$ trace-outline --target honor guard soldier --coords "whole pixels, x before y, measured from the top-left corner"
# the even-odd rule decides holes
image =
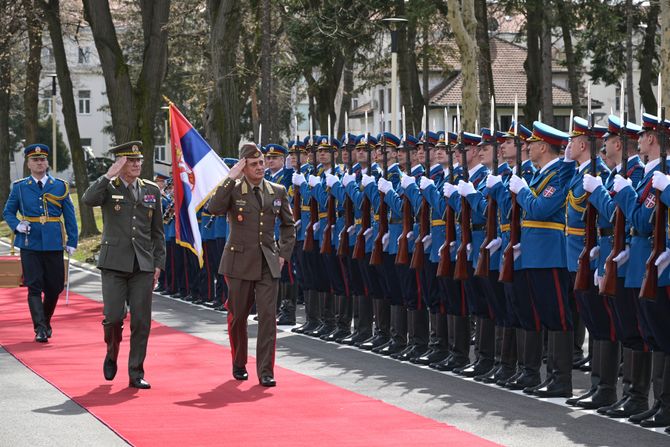
[[[15,181],[4,209],[3,216],[9,227],[14,233],[14,245],[20,248],[20,253],[24,284],[28,289],[28,302],[35,334],[35,341],[45,343],[52,334],[51,320],[55,310],[59,296],[64,287],[64,272],[63,249],[71,256],[77,247],[78,233],[74,207],[69,194],[69,185],[63,180],[57,179],[48,174],[48,161],[49,147],[42,144],[34,144],[25,148],[24,153],[31,176]],[[21,214],[21,219],[17,219],[17,213]]]
[[[276,304],[278,283],[284,262],[290,258],[295,240],[294,221],[289,207],[286,189],[281,185],[264,180],[264,161],[262,153],[255,144],[244,144],[240,150],[240,161],[230,170],[229,175],[210,200],[210,210],[215,214],[229,214],[230,233],[218,271],[226,277],[229,286],[228,313],[228,329],[233,359],[233,377],[238,380],[249,379],[246,369],[247,357],[247,318],[254,301],[258,312],[257,371],[260,384],[267,387],[275,386],[274,369],[276,334]],[[274,239],[274,227],[276,219],[281,220],[279,242]]]
[[[103,326],[107,352],[103,366],[104,379],[113,380],[117,371],[117,359],[128,305],[131,315],[130,351],[128,363],[129,383],[133,388],[147,389],[151,387],[144,377],[144,362],[151,325],[152,291],[165,261],[165,246],[160,189],[155,183],[139,178],[143,160],[141,141],[132,141],[110,149],[116,160],[107,173],[91,184],[82,197],[82,201],[90,207],[101,206],[104,221],[101,248],[97,265],[101,271],[104,314]]]
[[[545,381],[535,388],[523,390],[541,397],[572,397],[572,358],[573,332],[572,315],[569,310],[568,290],[569,276],[567,270],[565,243],[565,213],[566,185],[561,184],[559,170],[561,163],[559,156],[562,146],[567,145],[568,134],[535,120],[531,137],[527,140],[530,160],[541,168],[529,184],[517,175],[513,175],[510,180],[510,187],[523,211],[521,234],[522,267],[526,269],[534,305],[540,320],[549,333],[547,363],[550,367]]]

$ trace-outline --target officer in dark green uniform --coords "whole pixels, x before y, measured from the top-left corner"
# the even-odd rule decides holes
[[[105,379],[112,380],[117,372],[117,358],[128,304],[131,315],[131,331],[128,369],[131,387],[147,389],[151,386],[144,378],[143,362],[145,357],[151,322],[152,291],[165,262],[165,248],[160,189],[155,183],[139,178],[143,159],[140,141],[132,141],[110,149],[117,159],[105,175],[101,177],[88,188],[82,199],[88,206],[101,206],[103,215],[103,234],[97,267],[101,270],[104,313],[103,327],[107,351],[103,367]]]

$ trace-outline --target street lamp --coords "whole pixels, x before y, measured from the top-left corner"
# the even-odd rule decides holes
[[[398,115],[397,92],[397,72],[398,32],[399,26],[407,22],[406,19],[399,17],[384,18],[382,21],[386,23],[391,33],[391,61],[392,65],[391,70],[391,114],[392,118],[391,127],[391,131],[394,135],[398,135]]]
[[[57,134],[56,111],[57,77],[57,73],[51,73],[46,76],[50,76],[52,79],[51,111],[52,125],[52,140],[53,162],[53,167],[54,175],[57,171]]]
[[[166,110],[168,115],[168,116],[165,117],[164,122],[164,134],[165,132],[164,141],[164,149],[166,156],[165,154],[166,159],[169,152],[171,155],[171,151],[168,150],[169,131],[168,122],[169,111],[170,107],[168,106],[161,106],[161,110]],[[156,157],[154,154],[154,172],[155,170],[155,161]]]

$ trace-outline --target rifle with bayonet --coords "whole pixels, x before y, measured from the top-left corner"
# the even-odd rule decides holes
[[[367,230],[371,228],[371,204],[368,196],[364,194],[361,207],[361,228],[357,236],[354,248],[353,259],[363,259],[365,256],[365,251],[366,241],[365,234]],[[367,153],[367,174],[372,176],[372,157],[371,148],[369,144],[369,133],[366,133],[365,150]]]
[[[425,255],[425,249],[423,239],[430,234],[431,219],[430,218],[430,206],[425,197],[423,197],[420,207],[419,214],[419,234],[416,239],[414,252],[410,264],[410,268],[420,271],[424,267]],[[430,145],[428,131],[428,113],[424,112],[426,118],[425,131],[423,144],[425,160],[425,168],[424,177],[430,178],[431,163],[430,162]]]
[[[497,204],[492,195],[489,192],[488,197],[486,223],[486,231],[485,238],[479,249],[479,255],[477,265],[475,271],[475,276],[484,277],[488,277],[490,269],[490,250],[486,247],[494,240],[498,237],[497,230],[497,214],[498,209]],[[492,175],[498,175],[498,146],[495,127],[494,102],[493,97],[491,99],[491,127],[490,129],[492,141]]]
[[[336,224],[337,205],[335,197],[329,190],[327,206],[327,225],[324,229],[322,240],[322,244],[320,252],[322,254],[332,254],[332,236],[333,230]],[[335,169],[335,151],[336,149],[332,142],[330,122],[330,115],[328,118],[328,130],[329,134],[328,139],[330,153],[331,168],[331,175],[337,175]]]
[[[351,199],[348,194],[345,194],[345,200],[343,205],[344,211],[344,231],[341,231],[337,255],[341,257],[345,257],[349,255],[349,235],[348,230],[351,226],[355,225],[355,221],[353,201]],[[345,150],[347,150],[348,156],[348,166],[347,173],[351,175],[353,170],[352,151],[352,145],[349,141],[348,133],[345,133]]]
[[[447,204],[445,211],[445,242],[439,253],[440,260],[437,269],[437,277],[449,276],[453,276],[453,267],[450,254],[451,244],[456,242],[456,212]],[[448,183],[453,184],[454,180],[453,148],[448,145],[448,132],[446,138],[447,142],[448,165],[449,173],[447,179]]]
[[[409,246],[408,235],[413,229],[413,223],[412,206],[408,196],[404,193],[402,208],[402,232],[398,240],[398,251],[395,260],[395,264],[406,265],[410,263],[409,252]],[[406,175],[411,175],[411,161],[409,144],[405,136],[405,141],[403,142],[406,156]]]
[[[383,237],[389,232],[388,206],[385,200],[385,194],[380,191],[379,196],[380,203],[379,208],[379,219],[378,232],[374,242],[373,249],[370,260],[370,265],[383,265]],[[382,114],[382,139],[381,143],[382,151],[382,158],[383,178],[387,180],[388,172],[388,165],[387,142],[385,134],[383,112]]]
[[[314,226],[319,220],[319,216],[318,203],[316,199],[312,194],[309,201],[310,215],[310,220],[305,230],[305,236],[303,250],[309,252],[313,251],[315,242],[314,235]],[[316,165],[316,146],[314,143],[313,138],[310,138],[308,150],[309,152],[311,149],[314,162]]]
[[[516,194],[510,191],[511,197],[510,222],[510,240],[503,253],[503,260],[499,275],[499,282],[512,283],[514,278],[514,246],[520,243],[521,231],[521,209],[516,200]],[[515,162],[516,168],[516,174],[522,178],[522,144],[518,132],[518,102],[515,97],[514,124],[514,139],[516,151],[516,158]]]
[[[465,197],[461,197],[460,225],[461,229],[461,239],[456,258],[456,264],[454,270],[454,279],[459,280],[465,280],[469,277],[467,265],[467,248],[472,239],[471,230],[471,208],[469,203]],[[463,182],[469,182],[469,173],[467,159],[467,150],[463,142],[463,131],[459,136],[459,142],[458,146],[461,153],[461,158],[463,174]]]

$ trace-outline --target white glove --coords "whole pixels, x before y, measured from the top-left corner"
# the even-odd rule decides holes
[[[470,243],[468,243],[466,247],[467,258],[470,259],[471,259],[472,248],[472,244]]]
[[[292,177],[292,183],[297,186],[300,186],[305,183],[306,180],[304,175],[301,173],[294,173]]]
[[[373,176],[370,176],[366,174],[363,174],[361,183],[363,187],[367,187],[369,184],[374,182],[375,180]]]
[[[597,245],[591,249],[589,254],[591,262],[597,259],[599,255],[600,251],[600,247]]]
[[[298,220],[294,222],[294,227],[297,231],[300,228],[301,224],[301,219],[298,219]]]
[[[445,183],[443,186],[443,194],[446,198],[450,198],[453,193],[457,191],[457,187],[450,183]]]
[[[502,176],[498,175],[493,175],[491,174],[487,176],[486,181],[486,187],[490,189],[491,188],[495,185],[502,182]]]
[[[664,191],[670,183],[670,177],[664,174],[660,171],[655,171],[653,175],[652,186],[656,189],[660,191]]]
[[[632,186],[632,181],[629,179],[625,178],[618,174],[616,174],[613,183],[613,188],[616,193],[620,192],[623,189],[627,186]]]
[[[569,142],[566,147],[564,153],[564,160],[565,162],[569,162],[573,160],[572,157],[572,142]]]
[[[350,237],[353,237],[355,234],[355,225],[350,225],[346,230]]]
[[[594,285],[600,288],[602,279],[603,279],[602,277],[598,275],[598,269],[595,269],[594,272]]]
[[[511,191],[516,194],[518,194],[522,189],[527,188],[528,188],[528,185],[526,181],[522,178],[515,174],[513,175],[512,175],[510,179],[509,184],[510,191]]]
[[[413,231],[409,231],[406,236],[408,240],[409,241],[414,240],[414,235]]]
[[[339,180],[337,176],[330,174],[326,174],[326,183],[328,187],[332,188]]]
[[[30,233],[30,223],[27,221],[21,221],[16,227],[16,231],[21,233],[28,234]]]
[[[521,254],[521,243],[517,243],[511,248],[513,248],[513,252],[514,260],[516,261]]]
[[[416,182],[415,178],[413,176],[403,175],[401,179],[401,185],[403,189],[407,189],[410,185],[417,183]]]
[[[66,245],[65,250],[68,254],[69,255],[73,255],[76,250],[76,248],[69,246],[67,246]]]
[[[474,194],[476,191],[473,183],[460,180],[457,188],[458,192],[462,197],[466,197],[471,194]]]
[[[601,177],[597,176],[593,176],[587,173],[583,177],[583,187],[586,192],[591,193],[598,187],[603,185]]]
[[[309,175],[308,183],[310,187],[314,188],[315,187],[319,184],[320,184],[321,180],[320,177],[311,175]]]
[[[373,231],[372,228],[368,228],[363,234],[363,237],[364,235],[366,241],[369,240],[372,235]]]
[[[422,242],[424,246],[424,250],[428,250],[432,244],[432,236],[429,234],[428,234],[422,238]]]
[[[342,179],[342,183],[345,187],[353,181],[355,181],[356,177],[354,174],[345,174]]]
[[[389,191],[393,189],[393,184],[389,181],[383,178],[380,178],[377,183],[379,191],[382,193],[387,194]]]
[[[456,250],[456,241],[452,241],[451,243],[450,241],[450,246],[449,248],[450,254],[454,254]]]
[[[432,185],[434,186],[435,184],[433,180],[428,178],[428,177],[423,176],[420,180],[420,188],[421,190],[425,190],[428,186]]]
[[[496,237],[496,238],[492,240],[487,244],[485,248],[489,250],[489,254],[492,255],[496,252],[498,251],[502,244],[502,240],[500,237]]]
[[[626,248],[617,255],[612,261],[616,262],[619,267],[623,265],[628,261],[630,253],[630,247],[626,244]]]
[[[385,251],[388,247],[389,241],[389,234],[387,231],[382,237],[382,242],[383,248]]]
[[[660,277],[664,271],[670,264],[670,248],[666,248],[664,252],[656,259],[655,264],[657,267],[658,276]]]
[[[320,227],[320,222],[318,221],[312,225],[313,232],[317,233]]]

